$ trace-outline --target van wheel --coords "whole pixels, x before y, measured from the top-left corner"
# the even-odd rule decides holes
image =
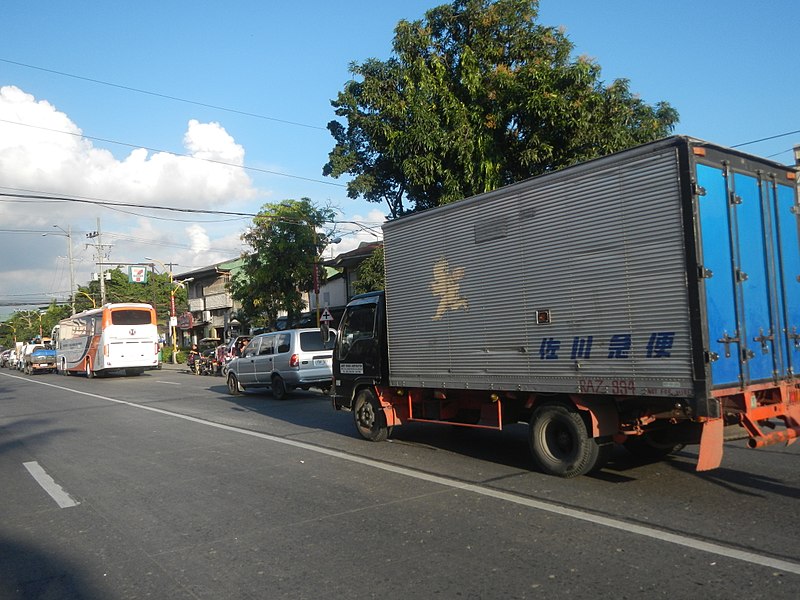
[[[385,415],[381,406],[374,392],[370,388],[365,388],[358,392],[354,403],[353,410],[355,425],[360,435],[367,440],[376,442],[386,440],[390,433],[390,429],[387,425]]]
[[[281,377],[276,375],[272,379],[272,383],[271,388],[273,397],[277,400],[283,400],[287,397],[288,391],[284,381]]]
[[[234,374],[230,373],[227,378],[227,384],[228,390],[231,395],[240,395],[242,390],[239,385],[237,378]]]
[[[529,442],[532,455],[537,464],[545,473],[565,478],[570,478],[585,474],[600,466],[600,446],[595,439],[589,437],[586,425],[578,410],[574,406],[565,404],[545,404],[534,410],[529,426]],[[610,447],[604,448],[603,459],[608,459]]]

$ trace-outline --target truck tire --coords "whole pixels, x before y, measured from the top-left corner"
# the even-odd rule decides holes
[[[531,417],[529,431],[529,442],[532,455],[539,468],[546,473],[565,478],[580,476],[600,467],[610,456],[611,444],[604,444],[602,448],[595,439],[589,437],[586,425],[577,408],[566,404],[545,404],[535,409]]]
[[[390,433],[390,429],[387,425],[385,415],[379,402],[373,390],[369,388],[364,388],[357,393],[353,406],[354,422],[359,433],[364,439],[377,442],[386,440]]]
[[[85,365],[85,372],[87,379],[92,379],[96,377],[96,375],[92,368],[91,361],[87,358]]]

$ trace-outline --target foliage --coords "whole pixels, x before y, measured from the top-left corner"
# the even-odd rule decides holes
[[[13,347],[15,341],[26,342],[42,337],[50,337],[52,329],[61,319],[69,315],[70,311],[69,306],[60,306],[53,302],[43,311],[32,310],[16,311],[7,320],[0,324],[0,345],[5,348]]]
[[[572,58],[573,45],[563,31],[537,24],[539,0],[457,0],[429,10],[422,21],[400,21],[395,30],[392,57],[384,62],[373,58],[349,67],[355,79],[347,83],[332,104],[347,125],[331,120],[328,127],[336,142],[322,173],[336,177],[349,174],[348,196],[387,203],[392,219],[405,213],[440,205],[668,135],[677,123],[678,114],[666,101],[648,105],[630,91],[628,79],[618,79],[606,86],[600,79],[600,66],[589,57]]]
[[[127,274],[115,268],[109,271],[111,279],[105,282],[106,294],[106,302],[126,302],[147,303],[156,306],[159,319],[166,324],[170,315],[170,300],[171,290],[175,290],[176,313],[179,314],[188,308],[187,293],[185,288],[170,283],[169,273],[154,274],[150,272],[148,284],[130,283]],[[29,341],[39,336],[41,314],[41,331],[45,337],[50,336],[53,327],[62,319],[70,315],[70,306],[52,304],[44,311],[28,310],[15,312],[12,316],[0,325],[0,345],[7,347],[13,346],[15,335],[18,341]],[[100,285],[98,281],[93,281],[84,286],[78,286],[75,297],[75,309],[78,313],[101,305]]]
[[[129,281],[127,273],[116,269],[108,271],[112,279],[105,282],[106,302],[126,302],[147,303],[155,306],[159,319],[168,324],[170,313],[171,290],[175,292],[176,315],[188,309],[187,293],[185,288],[175,283],[171,283],[169,273],[149,273],[148,283],[133,283]],[[92,281],[86,286],[79,286],[75,299],[76,312],[83,312],[101,304],[100,282]]]
[[[296,320],[304,308],[303,292],[313,290],[314,273],[318,258],[328,243],[329,235],[319,231],[325,223],[332,221],[335,215],[333,209],[316,207],[308,198],[264,205],[253,221],[252,225],[242,236],[242,240],[251,248],[242,255],[244,263],[242,269],[233,275],[229,287],[234,298],[241,303],[243,316],[254,326],[265,326],[274,321],[282,311],[286,312],[290,322]],[[325,279],[324,269],[318,269],[319,283]]]
[[[358,278],[353,284],[353,288],[356,293],[364,293],[372,291],[381,290],[385,289],[384,276],[384,255],[383,246],[380,246],[374,250],[372,254],[359,265],[358,270]]]

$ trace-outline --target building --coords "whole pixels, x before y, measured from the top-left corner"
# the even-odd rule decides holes
[[[218,338],[225,341],[230,335],[238,333],[238,321],[233,320],[235,315],[241,307],[233,298],[227,287],[233,273],[240,269],[243,263],[241,257],[185,272],[173,277],[176,282],[185,282],[187,290],[189,312],[178,317],[178,334],[180,344],[184,346],[195,343],[204,338]]]

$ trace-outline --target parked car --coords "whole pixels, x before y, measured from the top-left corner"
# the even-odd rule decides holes
[[[12,351],[11,349],[7,349],[0,353],[0,367],[5,367],[8,365]]]
[[[251,339],[242,356],[233,359],[227,366],[227,384],[229,392],[234,395],[251,388],[269,388],[276,399],[283,399],[292,390],[298,388],[307,390],[312,387],[319,388],[326,394],[330,389],[332,378],[332,350],[335,344],[335,336],[331,335],[330,340],[324,341],[320,330],[315,328],[288,330],[257,335]]]

